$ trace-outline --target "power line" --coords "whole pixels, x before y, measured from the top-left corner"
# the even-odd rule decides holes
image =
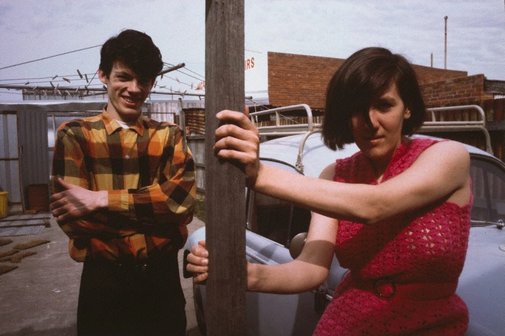
[[[87,74],[75,75],[77,74],[59,75],[55,76],[33,77],[12,78],[4,79],[0,79],[0,83],[10,82],[10,84],[14,84],[14,82],[25,82],[29,81],[30,84],[37,83],[41,83],[41,81],[49,82],[50,81],[56,82],[60,81],[65,81],[65,79],[71,79],[74,83],[74,81],[85,80],[84,75],[87,77],[93,77],[90,82],[93,80],[97,73],[85,73]],[[204,81],[205,79],[196,72],[186,68],[183,69],[185,70],[175,69],[174,70],[184,75],[199,81]],[[177,81],[177,79],[164,75],[166,76],[163,77]],[[194,76],[184,71],[187,71],[201,77]],[[62,78],[59,80],[55,80],[55,77]],[[172,65],[168,63],[164,64]]]
[[[0,82],[11,81],[20,81],[33,80],[37,80],[50,79],[54,76],[47,76],[43,77],[33,77],[19,78],[1,79],[0,78]],[[76,75],[64,75],[66,76],[61,76],[63,77],[70,78],[78,76]]]
[[[30,82],[34,81],[38,81],[42,80],[46,82],[51,81],[55,81],[56,78],[61,78],[61,80],[65,81],[65,78],[74,81],[84,80],[84,76],[82,79],[77,75],[70,74],[68,75],[61,75],[55,76],[34,77],[12,78],[4,79],[0,79],[0,82],[12,82],[19,81],[23,82],[30,81]],[[93,73],[88,73],[85,75],[89,76],[93,75]]]
[[[200,77],[200,78],[189,74],[184,72],[185,71],[179,70],[176,71],[184,75],[197,80],[201,81],[206,80],[202,77]]]
[[[202,81],[204,80],[204,76],[184,66],[184,70],[179,69],[181,68],[174,69],[176,70],[182,74],[183,74],[194,79],[196,79],[200,81]],[[196,77],[185,72],[183,72],[186,71],[188,71],[197,76],[199,77]],[[169,65],[170,66],[175,67],[174,65],[165,62],[165,64]]]
[[[101,47],[101,45],[94,45],[96,46],[92,46],[74,50],[58,54],[44,57],[38,59],[27,61],[20,63],[15,64],[3,67],[0,68],[0,70],[4,70],[5,69],[14,67],[22,65],[39,61],[64,55],[77,52],[94,48]]]

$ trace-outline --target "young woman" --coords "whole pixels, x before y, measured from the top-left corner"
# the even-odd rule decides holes
[[[461,144],[450,141],[437,141],[409,137],[424,121],[425,108],[414,71],[405,58],[382,48],[365,48],[353,54],[335,73],[328,86],[323,132],[324,143],[333,149],[355,141],[361,151],[351,157],[337,161],[325,168],[318,179],[292,174],[260,163],[258,159],[259,140],[257,131],[244,113],[223,110],[216,116],[226,124],[217,129],[215,148],[219,157],[242,164],[249,183],[256,191],[296,203],[313,211],[306,244],[300,256],[290,263],[274,266],[248,264],[248,290],[281,293],[292,293],[316,288],[327,277],[334,252],[342,266],[350,270],[316,327],[314,335],[463,335],[468,326],[468,312],[465,304],[455,293],[459,276],[463,267],[468,241],[472,197],[469,173],[469,155]],[[196,281],[207,279],[207,252],[203,241],[188,256],[188,270],[196,273]]]

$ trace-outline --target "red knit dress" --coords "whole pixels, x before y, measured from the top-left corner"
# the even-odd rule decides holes
[[[398,216],[373,225],[365,225],[348,221],[340,221],[336,241],[336,255],[342,266],[350,270],[344,281],[338,286],[334,297],[317,325],[314,335],[464,335],[468,324],[468,312],[465,303],[455,294],[458,278],[462,270],[468,243],[472,199],[463,208],[453,203],[442,201],[408,216]],[[335,181],[355,183],[377,184],[370,162],[360,152],[351,157],[336,162]],[[383,182],[401,173],[409,167],[425,149],[435,142],[427,139],[415,139],[401,144],[383,176]]]

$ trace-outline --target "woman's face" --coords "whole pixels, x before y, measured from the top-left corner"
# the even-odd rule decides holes
[[[355,113],[351,119],[353,136],[357,145],[363,153],[380,167],[382,165],[384,169],[391,159],[394,152],[400,144],[402,140],[402,129],[404,120],[410,118],[410,112],[405,106],[397,90],[396,84],[393,84],[385,93],[372,103],[369,109],[369,121],[363,114]]]

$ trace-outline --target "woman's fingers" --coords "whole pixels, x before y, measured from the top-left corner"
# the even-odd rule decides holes
[[[258,132],[256,128],[252,129],[246,129],[240,126],[235,124],[228,123],[220,126],[216,129],[215,133],[215,137],[216,141],[228,137],[232,137],[243,140],[255,142],[259,142],[259,137]]]
[[[217,155],[223,158],[230,159],[239,159],[229,155],[235,152],[240,153],[245,153],[249,156],[255,158],[258,156],[259,144],[259,139],[258,134],[254,131],[248,131],[232,124],[227,124],[219,127],[216,131],[216,140],[214,146]]]
[[[258,131],[246,114],[228,110],[224,110],[217,113],[217,117],[223,124],[216,129],[215,136],[216,138],[214,148],[216,156],[222,159],[235,161],[245,173],[247,179],[246,181],[248,186],[253,187],[257,178],[260,165],[259,162],[259,145],[260,143]]]
[[[188,263],[186,267],[186,271],[192,273],[193,277],[195,280],[195,282],[200,282],[205,280],[208,278],[208,274],[207,267],[201,266],[197,266],[194,264]]]
[[[231,137],[227,137],[219,140],[215,143],[214,149],[217,156],[226,159],[235,159],[245,164],[249,163],[248,160],[255,160],[258,156],[258,146],[253,143],[235,138]],[[250,159],[243,162],[244,158],[248,158]]]
[[[198,243],[198,244],[193,245],[191,249],[191,253],[198,257],[207,259],[208,257],[208,251],[206,248],[206,244],[204,240],[200,240]]]
[[[208,273],[201,273],[201,274],[194,276],[193,279],[195,283],[201,283],[205,282],[208,278]]]
[[[205,241],[201,241],[195,245],[191,248],[191,252],[187,256],[187,262],[186,270],[194,274],[194,281],[198,283],[205,281],[208,277],[208,252],[205,246]]]
[[[215,132],[216,150],[226,149],[247,150],[257,150],[259,142],[258,130],[256,128],[245,114],[238,112],[225,110],[218,113],[217,116],[223,124],[217,128]]]
[[[208,272],[208,263],[207,259],[197,257],[191,254],[188,254],[187,259],[188,263],[186,269],[188,271],[194,273],[204,273]]]
[[[224,123],[230,124],[234,124],[238,126],[243,129],[257,132],[256,128],[253,124],[249,118],[247,114],[240,112],[228,110],[223,110],[216,114],[217,119]]]

